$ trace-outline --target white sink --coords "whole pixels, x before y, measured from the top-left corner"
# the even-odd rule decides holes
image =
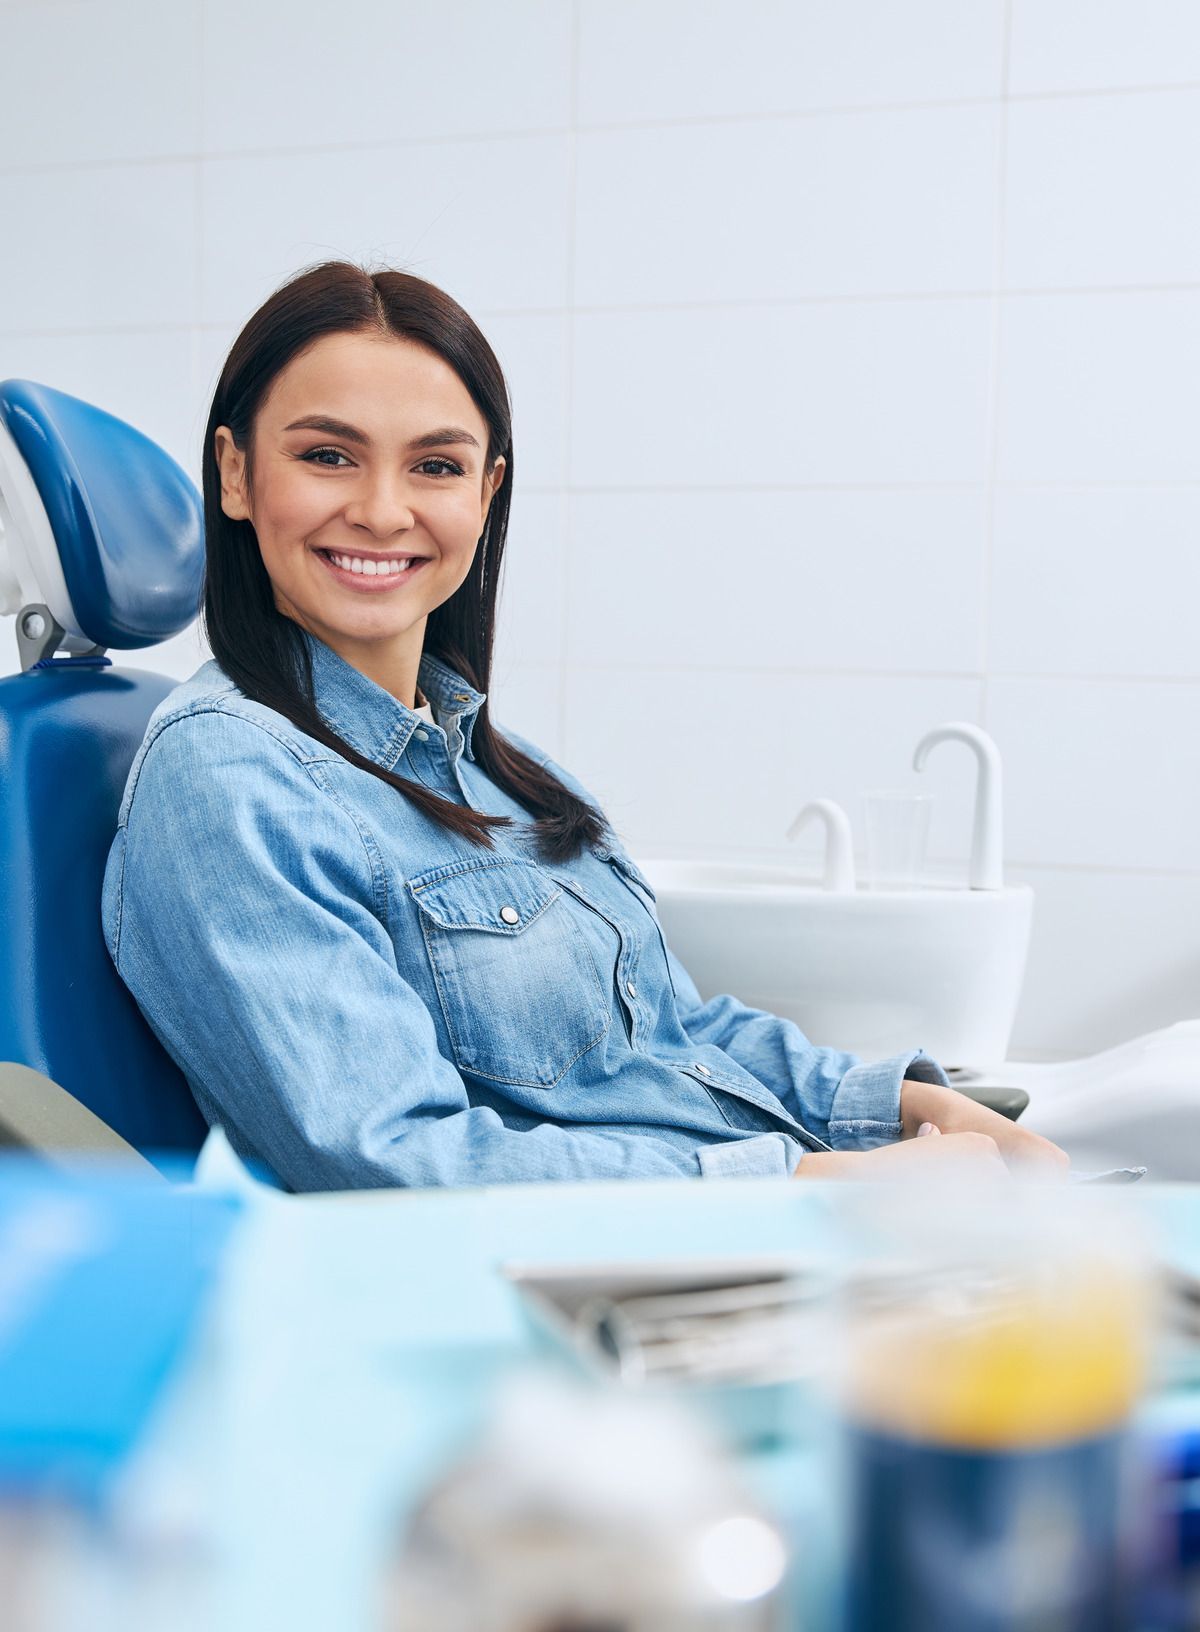
[[[693,977],[704,999],[728,991],[750,1005],[793,1019],[814,1043],[840,1047],[871,1060],[920,1046],[947,1067],[978,1068],[999,1065],[1005,1058],[1022,984],[1032,923],[1033,891],[1027,886],[980,889],[929,886],[914,891],[827,891],[801,872],[784,867],[672,859],[652,859],[638,862],[654,886],[666,941]]]

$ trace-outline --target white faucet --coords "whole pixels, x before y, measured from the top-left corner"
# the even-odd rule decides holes
[[[849,819],[840,805],[829,799],[819,799],[805,805],[790,826],[786,836],[789,841],[794,839],[815,819],[821,822],[825,831],[825,851],[822,889],[838,893],[853,893],[856,887],[852,832]]]
[[[969,722],[950,722],[930,730],[920,740],[915,750],[913,764],[916,771],[924,771],[930,750],[943,741],[962,741],[974,752],[977,766],[977,777],[972,846],[968,878],[969,888],[981,890],[999,890],[1003,888],[1003,831],[1001,758],[997,744],[983,729]]]

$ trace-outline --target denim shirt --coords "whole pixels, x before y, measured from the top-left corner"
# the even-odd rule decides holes
[[[264,1163],[291,1190],[599,1179],[791,1174],[807,1151],[866,1147],[898,1137],[901,1078],[947,1079],[919,1049],[874,1064],[809,1042],[795,1024],[722,995],[705,1002],[662,936],[652,888],[611,830],[574,860],[552,864],[538,857],[530,817],[487,776],[472,755],[472,726],[484,696],[428,655],[418,677],[438,723],[433,727],[307,632],[318,710],[339,735],[375,763],[480,811],[512,817],[489,850],[440,827],[392,788],[241,693],[212,659],[157,707],[129,774],[103,884],[103,927],[109,954],[152,1029],[183,1072],[208,1123],[221,1124],[238,1155]],[[595,805],[585,788],[532,744],[510,732],[507,738]]]

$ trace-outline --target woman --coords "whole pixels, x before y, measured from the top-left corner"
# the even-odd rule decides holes
[[[852,1175],[909,1163],[919,1170],[962,1149],[995,1168],[1003,1156],[1059,1164],[1062,1152],[949,1090],[943,1071],[918,1050],[878,1064],[810,1045],[795,1025],[722,996],[705,1004],[662,940],[650,888],[583,787],[535,746],[492,723],[486,697],[513,470],[509,403],[500,367],[477,326],[450,297],[416,277],[331,262],[301,273],[266,301],[235,342],[216,388],[202,456],[208,564],[203,616],[214,657],[157,708],[130,773],[104,883],[104,929],[111,956],[154,1031],[184,1072],[206,1118],[293,1189],[745,1174]],[[912,1140],[925,1127],[949,1137]]]

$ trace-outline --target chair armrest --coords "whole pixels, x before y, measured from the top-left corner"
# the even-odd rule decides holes
[[[118,1160],[141,1176],[166,1180],[146,1158],[67,1091],[40,1072],[15,1062],[0,1063],[0,1145],[28,1150],[56,1166],[77,1165],[79,1157],[98,1157]]]
[[[951,1085],[966,1097],[995,1111],[1011,1120],[1016,1121],[1029,1104],[1029,1094],[1023,1089],[992,1084],[956,1083]]]

